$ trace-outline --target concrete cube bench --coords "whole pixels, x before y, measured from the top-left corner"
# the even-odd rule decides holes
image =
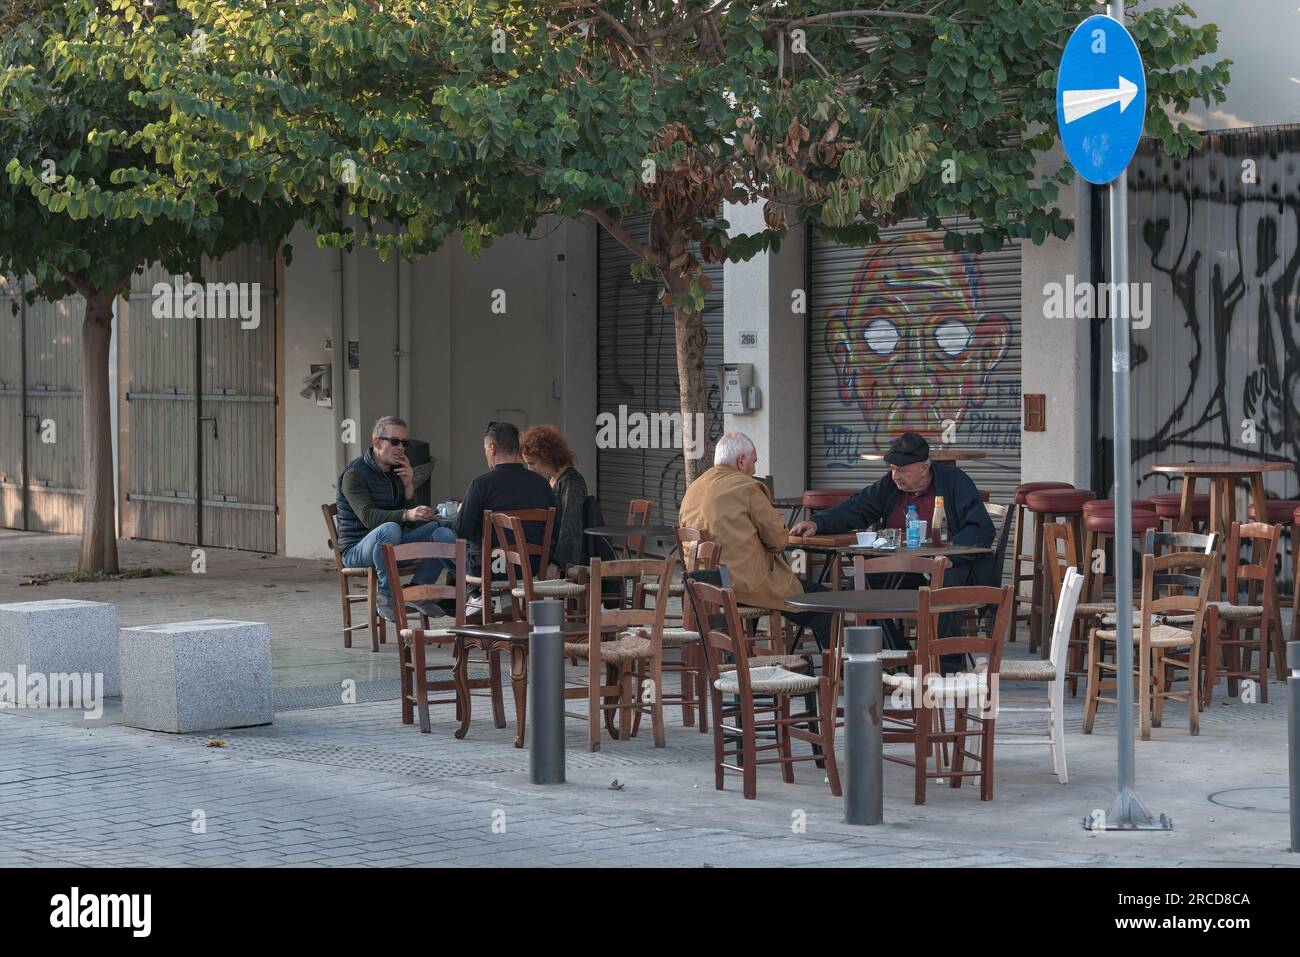
[[[124,723],[132,727],[176,733],[183,733],[270,724],[272,720],[272,669],[269,629],[265,623],[217,619],[207,619],[125,628],[119,633]]]
[[[28,602],[0,604],[0,672],[17,675],[21,666],[29,674],[103,674],[103,695],[120,695],[117,615],[114,604],[71,599],[49,599]]]

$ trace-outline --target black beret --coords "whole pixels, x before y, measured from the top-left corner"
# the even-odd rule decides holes
[[[885,461],[892,465],[903,466],[929,460],[929,445],[925,438],[915,432],[905,432],[897,437],[891,444],[884,457]]]

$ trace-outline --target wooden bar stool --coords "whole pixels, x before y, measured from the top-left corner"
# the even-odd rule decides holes
[[[1013,494],[1013,506],[1015,510],[1012,552],[1013,615],[1009,635],[1009,641],[1015,641],[1017,626],[1020,620],[1030,620],[1033,601],[1032,595],[1021,595],[1021,583],[1031,577],[1024,573],[1024,563],[1030,563],[1031,574],[1034,567],[1034,554],[1022,551],[1025,541],[1024,528],[1025,498],[1030,492],[1054,489],[1073,489],[1072,484],[1063,482],[1029,482],[1017,486]],[[1021,605],[1029,605],[1030,609],[1021,612]]]
[[[1176,531],[1181,516],[1182,498],[1181,493],[1162,493],[1148,497],[1146,501],[1150,503],[1161,520],[1164,531]],[[1210,516],[1210,494],[1193,494],[1191,505],[1191,517],[1196,524],[1195,531],[1204,531]]]
[[[1095,500],[1096,494],[1088,490],[1069,488],[1032,491],[1025,495],[1024,507],[1034,515],[1033,536],[1033,573],[1031,597],[1029,651],[1039,650],[1042,657],[1046,658],[1050,650],[1049,643],[1043,640],[1044,623],[1050,616],[1048,612],[1050,587],[1045,572],[1043,541],[1043,526],[1045,522],[1063,520],[1072,526],[1076,542],[1083,539],[1082,518],[1083,503]]]
[[[1106,570],[1112,566],[1106,563],[1101,574],[1094,574],[1093,567],[1097,550],[1104,550],[1115,535],[1114,502],[1109,500],[1099,500],[1083,505],[1083,522],[1086,533],[1084,553],[1080,556],[1085,571],[1084,604],[1099,602],[1104,598],[1107,578]],[[1132,503],[1132,533],[1139,542],[1146,532],[1161,529],[1161,519],[1153,507],[1147,500],[1137,500]]]

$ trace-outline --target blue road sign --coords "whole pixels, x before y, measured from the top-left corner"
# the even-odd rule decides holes
[[[1107,184],[1117,178],[1126,168],[1136,150],[1143,128],[1146,103],[1145,75],[1139,51],[1124,26],[1108,16],[1094,15],[1081,22],[1069,39],[1062,54],[1057,81],[1057,129],[1069,159],[1079,175],[1093,184]]]

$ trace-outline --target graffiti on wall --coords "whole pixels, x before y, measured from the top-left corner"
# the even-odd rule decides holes
[[[1014,330],[1008,316],[989,308],[980,265],[973,255],[946,251],[938,234],[912,233],[873,246],[856,266],[847,301],[834,304],[827,313],[824,347],[833,367],[840,403],[861,410],[861,426],[825,425],[823,437],[827,467],[852,467],[861,452],[879,450],[901,431],[916,431],[934,438],[960,431],[962,443],[989,449],[1019,449],[1019,380],[997,380],[994,375],[1010,350]],[[995,411],[1010,406],[1010,415]]]
[[[1151,329],[1134,336],[1134,467],[1142,494],[1165,491],[1169,480],[1150,472],[1150,466],[1173,460],[1265,459],[1295,463],[1300,459],[1300,178],[1300,127],[1261,134],[1218,134],[1205,137],[1201,152],[1185,162],[1146,149],[1136,162],[1131,188],[1137,213],[1133,280],[1152,282],[1154,311]],[[1269,491],[1285,498],[1296,488],[1293,472],[1268,476]]]

